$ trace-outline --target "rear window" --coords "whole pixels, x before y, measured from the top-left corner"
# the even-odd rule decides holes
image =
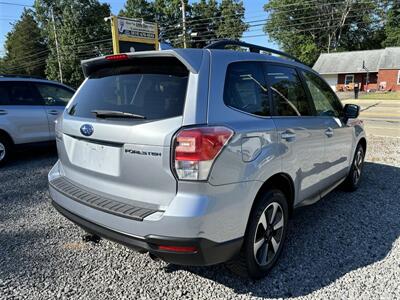
[[[75,96],[74,101],[69,110],[69,114],[78,117],[97,118],[93,111],[104,110],[116,111],[144,116],[146,120],[163,119],[182,115],[183,111],[189,73],[185,66],[175,58],[142,58],[123,61],[113,62],[113,64],[93,72]]]

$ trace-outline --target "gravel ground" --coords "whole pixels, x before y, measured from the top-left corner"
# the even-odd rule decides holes
[[[223,266],[203,268],[173,266],[160,261],[154,262],[146,255],[136,253],[120,245],[106,241],[96,245],[79,241],[83,231],[62,217],[50,206],[46,175],[56,159],[56,151],[47,149],[30,153],[22,153],[15,162],[0,170],[0,299],[18,298],[41,299],[66,298],[71,299],[118,299],[122,298],[201,299],[233,298],[237,299],[294,297],[299,298],[340,299],[357,298],[370,299],[391,299],[400,298],[400,151],[400,139],[371,138],[362,186],[358,191],[350,195],[338,189],[314,205],[297,211],[291,223],[286,246],[280,261],[267,278],[259,281],[245,280],[229,273]]]

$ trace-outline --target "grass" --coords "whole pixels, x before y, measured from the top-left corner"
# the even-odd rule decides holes
[[[359,99],[363,99],[380,100],[400,100],[400,92],[398,91],[396,92],[378,92],[361,94],[359,97]]]

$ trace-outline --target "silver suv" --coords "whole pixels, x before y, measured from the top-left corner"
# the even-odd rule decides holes
[[[67,103],[74,93],[73,89],[65,85],[55,82],[47,80],[21,76],[4,75],[0,75],[0,165],[6,162],[15,148],[28,144],[48,142],[55,140],[54,122],[58,116],[62,114]]]
[[[342,182],[350,190],[355,190],[359,184],[366,147],[365,133],[361,122],[357,120],[359,107],[355,105],[342,106],[335,94],[316,72],[281,52],[239,42],[221,41],[202,49],[180,49],[122,54],[95,58],[81,62],[86,79],[72,99],[56,126],[56,132],[59,160],[49,173],[50,192],[55,208],[66,217],[83,228],[94,237],[110,239],[174,264],[191,265],[210,265],[225,262],[235,273],[259,279],[275,264],[282,250],[290,217],[295,207],[314,203]],[[222,48],[233,45],[250,48],[250,52],[226,50]],[[277,53],[280,57],[258,53],[263,51]]]

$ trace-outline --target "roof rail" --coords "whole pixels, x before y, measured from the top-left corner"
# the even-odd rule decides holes
[[[214,42],[204,47],[206,49],[225,49],[226,46],[239,46],[248,48],[250,52],[260,53],[262,51],[268,52],[272,54],[276,54],[293,60],[297,62],[302,63],[299,59],[284,52],[277,50],[265,47],[252,44],[236,40],[232,40],[226,39],[228,40],[222,40]]]
[[[46,80],[45,78],[39,76],[31,75],[12,74],[1,74],[0,72],[0,77],[4,77],[17,78],[30,78]]]

